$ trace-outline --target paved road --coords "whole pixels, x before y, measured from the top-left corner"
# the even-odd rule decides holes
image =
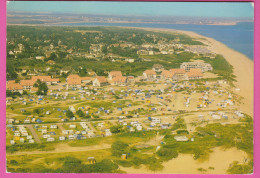
[[[37,132],[36,134],[36,132],[33,127],[33,125],[25,125],[31,132],[33,137],[37,143],[41,143],[40,137],[39,139]]]

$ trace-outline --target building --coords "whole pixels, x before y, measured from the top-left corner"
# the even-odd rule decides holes
[[[7,81],[6,89],[11,91],[14,92],[18,92],[22,94],[23,92],[23,86],[21,84],[17,83],[16,84],[14,80],[9,80],[11,81]]]
[[[202,70],[200,69],[190,69],[189,73],[188,71],[187,73],[189,81],[190,80],[201,79],[203,75],[202,72]]]
[[[174,73],[172,71],[164,70],[163,70],[161,74],[161,79],[164,80],[172,80],[173,78]]]
[[[173,74],[173,81],[175,81],[188,80],[188,78],[187,74],[184,69],[170,69],[170,72],[174,73]]]
[[[107,79],[103,76],[98,76],[94,79],[93,84],[93,86],[98,87],[106,86],[110,84],[108,83]]]
[[[47,85],[56,84],[60,82],[59,79],[53,78],[50,77],[52,76],[32,76],[31,80],[35,82],[34,83],[38,80],[42,81],[40,82],[45,82]]]
[[[157,79],[156,78],[156,72],[153,70],[147,70],[143,72],[143,75],[144,79],[149,81]]]
[[[180,67],[182,69],[183,69],[188,72],[191,70],[189,69],[200,69],[203,71],[201,72],[211,71],[213,70],[213,66],[212,68],[211,64],[206,63],[202,62],[185,62],[181,64]]]
[[[109,71],[108,78],[109,80],[113,80],[111,79],[118,77],[122,77],[122,72],[120,71],[111,71],[110,73]]]
[[[81,88],[81,77],[78,75],[69,75],[66,80],[67,84],[67,87],[76,88]]]
[[[28,80],[21,80],[20,83],[22,86],[24,90],[30,90],[33,86],[35,82],[36,81]]]
[[[154,64],[152,68],[152,70],[154,70],[156,72],[160,72],[164,70],[164,67],[160,64]]]

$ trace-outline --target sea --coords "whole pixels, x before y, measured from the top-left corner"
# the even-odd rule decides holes
[[[184,24],[169,24],[137,23],[101,23],[95,22],[97,23],[64,23],[58,25],[73,26],[111,26],[134,27],[144,27],[155,28],[172,29],[188,31],[191,31],[207,37],[214,38],[214,39],[223,43],[229,47],[244,54],[252,60],[254,59],[254,22],[242,22],[235,25],[206,25]]]

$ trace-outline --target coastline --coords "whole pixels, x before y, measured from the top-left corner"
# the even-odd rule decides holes
[[[237,91],[233,90],[233,92],[243,97],[244,98],[242,102],[241,107],[242,111],[249,115],[253,116],[254,110],[254,62],[248,58],[248,57],[241,53],[230,48],[224,44],[212,38],[206,37],[190,31],[185,31],[168,29],[148,28],[137,28],[140,29],[151,31],[172,32],[173,32],[187,35],[193,38],[199,39],[200,41],[209,46],[209,49],[218,54],[222,54],[225,58],[233,67],[234,75],[237,77],[234,79],[238,80],[235,82],[236,88],[240,88],[240,91]],[[128,27],[131,28],[133,27]]]

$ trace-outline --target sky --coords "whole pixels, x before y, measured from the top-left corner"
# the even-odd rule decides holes
[[[254,11],[253,4],[248,2],[100,2],[94,1],[90,2],[74,1],[51,1],[11,1],[7,3],[7,11],[18,12],[34,12],[57,13],[64,13],[87,14],[128,15],[145,15],[168,16],[187,16],[210,17],[220,17],[253,18]]]

